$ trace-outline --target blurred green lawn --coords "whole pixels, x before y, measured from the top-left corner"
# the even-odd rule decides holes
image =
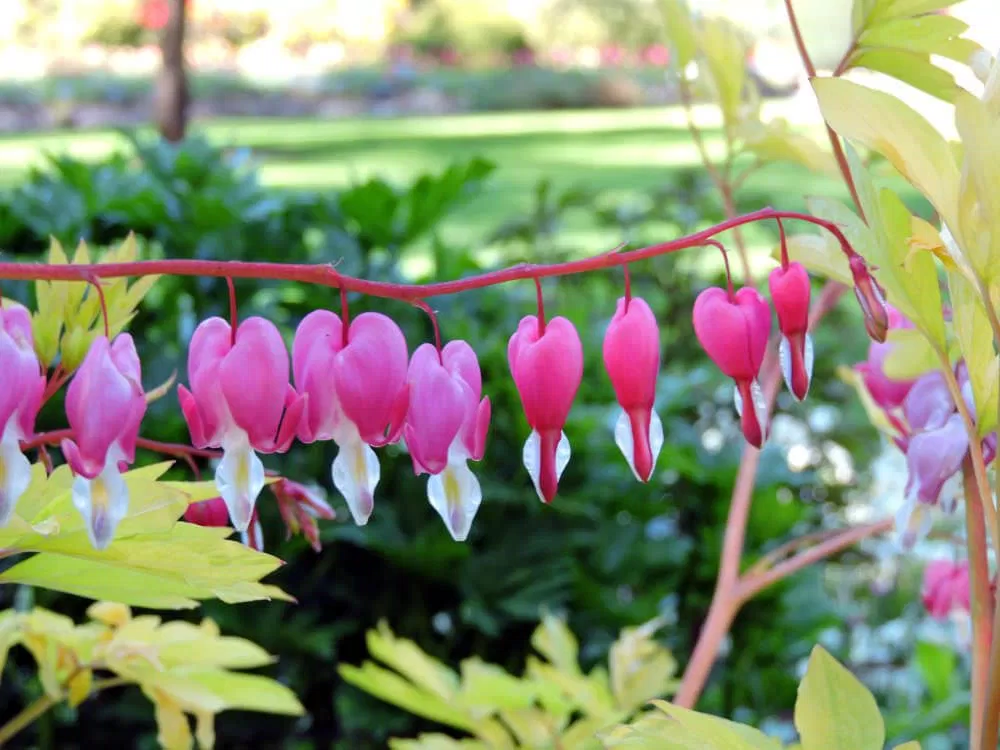
[[[262,178],[271,185],[290,188],[340,187],[373,175],[403,182],[426,170],[440,170],[453,161],[482,155],[499,165],[486,190],[451,215],[441,231],[446,242],[464,247],[477,242],[503,221],[531,210],[536,181],[548,176],[556,189],[579,185],[604,192],[610,197],[637,195],[670,183],[679,173],[700,163],[679,108],[493,113],[438,117],[323,120],[309,119],[234,119],[194,125],[218,142],[251,148],[262,166]],[[0,136],[0,187],[14,183],[46,151],[69,152],[81,158],[98,159],[124,144],[118,135],[109,131],[71,131]],[[795,165],[777,164],[762,169],[747,181],[739,196],[739,208],[747,212],[768,204],[792,210],[803,209],[806,195],[846,195],[836,179],[814,175]],[[584,254],[610,249],[622,239],[614,234],[597,230],[584,214],[570,219],[559,240]],[[773,227],[751,227],[746,234],[756,257],[766,252],[773,237]],[[723,144],[709,107],[696,113],[706,130],[708,147],[718,155]]]

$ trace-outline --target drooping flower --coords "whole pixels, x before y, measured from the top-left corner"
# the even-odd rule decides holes
[[[281,453],[287,451],[294,438],[307,401],[289,385],[289,357],[280,333],[274,324],[260,317],[250,317],[239,324],[234,336],[228,321],[214,317],[202,322],[195,331],[190,344],[188,366],[190,389],[178,386],[179,401],[195,447],[223,448],[223,456],[215,472],[216,485],[226,504],[234,527],[243,533],[248,528],[257,498],[265,483],[263,465],[257,453]]]
[[[664,440],[662,422],[654,410],[656,386],[660,365],[660,343],[658,326],[654,315],[648,304],[642,298],[619,299],[616,310],[605,335],[603,346],[604,363],[622,411],[615,427],[615,439],[634,474],[642,483],[649,480]]]
[[[939,429],[955,413],[956,407],[943,374],[937,370],[922,376],[914,381],[903,403],[903,412],[911,431],[918,432]]]
[[[372,448],[396,442],[401,435],[409,404],[409,390],[407,383],[408,350],[403,333],[391,319],[379,313],[364,313],[355,318],[345,330],[340,318],[326,310],[317,310],[306,316],[297,328],[293,348],[293,369],[296,386],[310,400],[299,430],[299,439],[306,443],[322,440],[334,440],[340,448],[332,466],[333,483],[346,501],[356,524],[365,525],[374,509],[374,493],[380,477],[378,458]]]
[[[784,267],[780,266],[774,269],[769,276],[769,287],[782,336],[779,348],[779,360],[786,385],[795,398],[800,401],[806,397],[810,383],[814,359],[813,342],[808,330],[811,289],[809,277],[805,268],[799,262],[791,262]]]
[[[550,503],[557,493],[559,479],[571,456],[571,449],[563,428],[582,378],[583,364],[582,346],[578,333],[570,321],[562,317],[555,317],[546,324],[541,324],[535,315],[523,317],[508,344],[508,361],[531,432],[523,448],[523,462],[542,502]]]
[[[20,449],[19,442],[32,437],[46,380],[34,348],[30,314],[23,306],[9,303],[4,307],[0,307],[0,371],[4,383],[0,387],[0,527],[7,524],[21,495],[28,489],[31,477],[31,465]]]
[[[474,351],[465,341],[457,340],[448,343],[439,353],[432,344],[423,344],[413,353],[408,372],[410,395],[409,409],[403,434],[417,474],[426,473],[430,475],[427,488],[429,502],[441,517],[454,540],[466,540],[482,498],[479,482],[467,465],[468,460],[482,460],[491,414],[489,397],[481,398],[482,382],[480,367]]]
[[[61,449],[75,475],[72,491],[73,503],[85,520],[90,541],[97,550],[107,547],[113,539],[115,531],[128,510],[128,488],[121,474],[134,460],[139,427],[146,410],[146,402],[141,380],[141,365],[130,334],[119,334],[111,344],[104,335],[95,339],[68,388],[66,396],[66,412],[73,438],[62,440]]]
[[[321,548],[317,519],[332,520],[336,517],[335,511],[320,495],[316,490],[286,478],[282,478],[268,486],[277,500],[279,511],[286,526],[288,536],[301,532],[317,553]]]
[[[765,299],[752,287],[744,287],[732,294],[720,288],[713,288],[703,290],[696,299],[693,310],[693,323],[698,340],[705,351],[722,372],[735,381],[734,400],[745,438],[753,446],[761,448],[766,438],[767,409],[757,377],[764,358],[771,327],[770,309]]]
[[[967,561],[955,562],[948,560],[934,560],[925,567],[922,588],[922,601],[929,614],[936,619],[944,620],[954,611],[968,612],[970,608],[970,587],[969,566]]]
[[[225,527],[229,525],[229,512],[224,499],[220,496],[189,504],[184,514],[185,521],[197,525],[209,527]]]

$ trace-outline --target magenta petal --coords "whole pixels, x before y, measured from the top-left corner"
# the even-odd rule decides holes
[[[466,432],[465,438],[466,448],[471,458],[477,462],[484,457],[487,438],[491,417],[491,403],[489,397],[484,397],[477,408],[474,421],[470,423],[471,429]]]
[[[405,338],[397,325],[389,317],[376,313],[363,313],[352,322],[349,331],[349,342],[338,355],[333,366],[333,375],[338,399],[345,416],[356,425],[363,440],[371,444],[376,444],[385,440],[387,430],[399,405],[399,394],[407,380],[408,354]]]
[[[651,309],[645,301],[637,297],[631,299],[626,306],[625,298],[618,299],[616,311],[607,329],[603,344],[603,355],[605,367],[615,392],[618,403],[627,411],[638,408],[646,410],[652,409],[655,400],[656,386],[660,365],[660,345],[658,324]]]
[[[200,412],[194,396],[182,385],[178,385],[177,391],[182,413],[188,426],[193,445],[197,448],[204,448],[208,445]]]
[[[271,449],[263,452],[268,453],[284,453],[288,451],[299,430],[308,408],[309,395],[298,395],[289,387],[289,399],[286,399],[285,409],[278,434]]]
[[[544,334],[539,337],[535,316],[528,316],[523,319],[508,345],[508,357],[515,382],[529,424],[540,433],[554,430],[557,435],[565,423],[582,378],[583,359],[580,339],[573,324],[565,318],[557,317],[548,322]]]
[[[941,427],[955,411],[956,407],[943,375],[935,371],[921,376],[912,386],[903,403],[904,414],[911,430],[915,431],[934,430]]]
[[[281,335],[274,323],[259,317],[251,317],[242,322],[237,329],[236,343],[224,359],[219,369],[222,391],[234,422],[248,434],[252,448],[264,450],[273,445],[281,420],[289,377],[289,357]]]
[[[938,429],[922,432],[912,437],[907,448],[906,456],[909,473],[909,486],[915,490],[917,498],[925,504],[933,504],[937,502],[944,484],[952,476],[958,472],[969,448],[968,438],[962,419],[958,414],[954,414]]]
[[[16,427],[23,439],[34,433],[35,419],[40,406],[42,393],[45,386],[45,378],[33,346],[30,316],[25,307],[14,304],[0,309],[0,371],[3,375],[0,387],[0,436],[12,419],[16,417]]]
[[[307,315],[298,326],[293,343],[292,361],[295,385],[299,393],[308,396],[308,403],[300,423],[299,439],[307,443],[331,437],[339,418],[339,409],[333,377],[334,361],[343,344],[341,319],[328,310],[317,310]]]
[[[222,389],[220,370],[223,361],[231,349],[231,328],[225,320],[214,316],[200,323],[193,334],[188,353],[188,371],[191,391],[200,412],[204,445],[220,446],[223,434],[230,428],[232,421]]]
[[[723,373],[735,380],[751,381],[756,378],[765,354],[771,325],[770,310],[765,300],[755,289],[744,287],[737,291],[732,300],[724,289],[710,288],[701,292],[696,299],[692,315],[695,332],[702,347]]]
[[[453,340],[444,346],[441,355],[444,367],[453,374],[461,378],[472,390],[475,400],[479,400],[482,390],[482,376],[477,356],[471,346],[465,340]]]
[[[449,449],[459,433],[465,420],[464,382],[452,376],[441,363],[435,347],[429,344],[424,344],[416,350],[410,363],[409,374],[410,397],[407,418],[407,445],[412,451],[414,444],[420,464],[431,474],[441,473],[447,465]]]
[[[410,385],[406,383],[399,392],[390,412],[390,419],[385,438],[369,443],[374,447],[380,447],[398,442],[402,433],[408,413],[410,397]]]
[[[94,341],[84,360],[69,386],[66,397],[66,411],[70,427],[73,431],[81,465],[90,468],[104,465],[108,451],[124,431],[137,426],[134,382],[126,378],[117,368],[111,356],[111,348],[107,339],[101,335]]]

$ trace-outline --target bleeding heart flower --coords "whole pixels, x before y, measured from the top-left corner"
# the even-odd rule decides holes
[[[881,343],[873,342],[869,345],[868,360],[859,364],[854,367],[862,376],[865,386],[875,403],[884,409],[891,409],[902,405],[915,380],[895,380],[885,375],[884,362],[895,345],[891,342]],[[889,325],[889,330],[913,328],[913,324],[894,308],[887,305]]]
[[[184,514],[185,521],[197,525],[209,527],[225,527],[229,525],[229,512],[224,499],[221,496],[189,504]]]
[[[644,483],[649,480],[664,440],[661,420],[653,409],[660,364],[660,339],[656,319],[648,304],[641,298],[619,299],[616,310],[605,335],[603,346],[604,362],[618,401],[623,410],[615,426],[616,442],[636,477]]]
[[[523,448],[523,462],[542,502],[550,503],[558,491],[558,481],[571,456],[571,448],[563,428],[582,378],[583,364],[582,343],[572,323],[563,317],[554,318],[546,324],[541,324],[535,315],[523,317],[508,344],[508,361],[528,423],[533,429]]]
[[[293,369],[296,386],[310,400],[299,431],[299,439],[306,443],[332,439],[340,448],[332,466],[333,483],[346,501],[356,525],[365,525],[374,509],[374,492],[380,477],[378,458],[372,448],[399,441],[409,404],[409,389],[406,382],[408,354],[405,338],[398,326],[387,316],[376,313],[364,313],[353,320],[345,331],[340,318],[326,310],[317,310],[306,316],[297,329],[293,346]]]
[[[806,397],[810,383],[814,359],[813,341],[808,332],[809,309],[811,292],[809,276],[805,268],[797,262],[792,262],[783,267],[774,268],[769,277],[769,287],[773,304],[777,315],[782,338],[779,348],[779,360],[786,385],[795,398],[800,401]]]
[[[448,343],[439,354],[434,346],[426,343],[417,349],[409,365],[410,404],[403,437],[412,457],[415,474],[428,473],[428,499],[456,541],[465,541],[482,498],[479,482],[467,465],[469,459],[479,461],[483,456],[492,407],[488,398],[480,399],[482,387],[481,372],[475,352],[466,342],[458,340]]]
[[[189,349],[188,371],[191,391],[179,385],[178,396],[194,445],[199,448],[222,448],[223,455],[215,474],[216,485],[227,506],[233,526],[244,533],[250,524],[256,501],[265,483],[264,467],[257,453],[283,453],[290,447],[306,406],[306,398],[297,394],[289,383],[289,358],[283,339],[275,324],[260,317],[250,317],[238,325],[234,338],[230,324],[217,316],[202,322],[195,331]]]
[[[736,385],[734,400],[745,438],[753,446],[761,449],[767,434],[767,408],[757,378],[766,350],[771,327],[771,314],[766,300],[753,288],[745,287],[732,294],[720,288],[707,288],[699,294],[693,307],[693,321],[696,335],[704,350],[723,373],[734,380]]]
[[[925,567],[922,590],[922,601],[927,611],[934,619],[944,620],[954,611],[968,612],[970,608],[970,579],[968,561],[954,562],[947,560],[934,560]]]
[[[6,307],[0,307],[0,370],[3,374],[3,384],[0,388],[0,526],[7,525],[18,500],[27,489],[31,479],[31,463],[21,452],[19,442],[33,436],[36,417],[39,410],[46,380],[34,348],[30,314],[24,306],[7,303]]]
[[[880,343],[885,342],[890,325],[889,310],[885,300],[885,292],[871,273],[863,258],[855,253],[849,258],[849,266],[855,283],[854,290],[856,298],[863,312],[866,331],[873,340]]]
[[[104,335],[95,339],[68,388],[66,396],[66,411],[73,438],[62,440],[61,449],[75,475],[72,491],[73,504],[85,519],[89,538],[95,548],[104,549],[111,543],[117,526],[128,512],[128,488],[121,474],[134,460],[139,428],[146,409],[146,401],[141,382],[141,365],[130,334],[119,334],[111,344]]]
[[[935,430],[943,426],[956,411],[956,407],[943,374],[937,371],[933,371],[922,376],[914,381],[903,403],[903,413],[912,432]]]

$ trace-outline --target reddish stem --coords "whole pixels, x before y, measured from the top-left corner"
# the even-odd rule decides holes
[[[349,344],[349,333],[350,321],[347,288],[342,284],[340,287],[341,311],[342,333],[342,346],[345,347]]]
[[[430,319],[432,324],[435,342],[435,346],[441,363],[443,366],[442,343],[438,320],[435,312],[427,303],[422,300],[417,300],[412,303],[427,314]]]
[[[777,222],[780,240],[781,260],[781,268],[787,270],[789,264],[789,260],[786,236],[782,220],[778,217]]]
[[[627,314],[630,301],[631,301],[631,282],[629,266],[627,264],[623,266],[625,291],[624,292],[624,308],[623,312]]]
[[[456,280],[427,284],[405,284],[372,281],[343,275],[328,265],[182,259],[136,261],[119,263],[85,264],[42,264],[7,262],[0,263],[0,279],[22,280],[77,281],[91,278],[114,278],[156,275],[247,278],[302,282],[341,287],[345,292],[352,291],[376,297],[408,301],[478,289],[518,280],[564,276],[617,267],[704,244],[715,235],[753,222],[780,218],[801,220],[823,228],[835,236],[848,259],[857,256],[840,228],[835,223],[802,213],[764,208],[752,213],[731,218],[688,236],[627,252],[602,254],[592,257],[568,262],[542,265],[522,264]]]
[[[540,277],[536,277],[534,278],[536,289],[537,309],[538,335],[540,339],[545,333],[546,327],[546,323],[544,307],[544,301]]]
[[[714,246],[719,250],[723,257],[727,287],[728,298],[731,303],[735,304],[735,294],[727,252],[724,246],[720,242],[713,240],[709,240],[704,244]]]
[[[104,293],[100,280],[97,276],[91,275],[88,281],[96,291],[98,297],[103,319],[104,335],[110,342],[110,330],[108,310]]]
[[[231,346],[235,346],[236,342],[236,335],[238,324],[237,302],[233,278],[227,276],[226,280],[228,288],[231,332]]]

